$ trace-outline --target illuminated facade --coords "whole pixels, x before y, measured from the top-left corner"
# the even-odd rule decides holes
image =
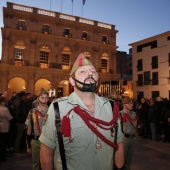
[[[164,98],[170,99],[170,31],[163,33],[143,40],[130,44],[132,46],[133,66],[133,91],[134,97],[140,99],[141,97],[150,98],[155,98],[159,96],[163,97]]]
[[[1,28],[2,34],[2,60],[0,66],[0,83],[1,91],[7,90],[10,94],[14,91],[18,91],[22,90],[36,94],[41,87],[47,90],[56,89],[57,96],[67,96],[72,90],[68,81],[71,68],[78,55],[82,52],[85,52],[86,57],[90,59],[94,65],[99,75],[99,79],[100,83],[104,82],[102,87],[100,87],[101,93],[106,96],[108,96],[120,89],[121,84],[116,85],[109,82],[114,81],[118,81],[119,77],[116,70],[116,35],[117,31],[114,25],[107,24],[87,19],[56,12],[36,8],[7,2],[7,7],[3,7],[3,13],[4,27]],[[109,85],[109,90],[106,91],[106,81]]]

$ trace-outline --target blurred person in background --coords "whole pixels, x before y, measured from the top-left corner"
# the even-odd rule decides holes
[[[16,101],[15,99],[14,102],[14,110],[16,117],[16,121],[17,133],[15,143],[15,152],[19,152],[24,151],[22,150],[27,148],[25,148],[26,142],[23,140],[22,140],[24,132],[25,126],[25,121],[27,117],[27,113],[28,114],[26,109],[25,100],[24,102],[25,98],[25,93],[24,91],[20,91],[17,95]]]
[[[25,123],[27,127],[26,142],[27,140],[27,151],[28,153],[32,153],[32,169],[35,170],[39,170],[40,168],[40,159],[39,161],[40,155],[40,143],[38,139],[41,133],[41,130],[46,118],[47,114],[48,107],[47,103],[49,98],[48,95],[48,93],[42,88],[41,88],[37,96],[38,106],[30,110]]]
[[[139,121],[141,125],[142,130],[140,131],[142,131],[140,135],[143,136],[144,139],[148,138],[149,130],[148,115],[149,108],[149,104],[148,104],[146,99],[145,98],[141,98],[141,103],[139,107]]]
[[[161,116],[162,118],[161,117],[162,122],[163,137],[163,140],[162,141],[166,143],[169,142],[170,142],[170,100],[166,100],[168,101],[165,101],[162,111],[161,115],[163,116]]]
[[[158,114],[157,118],[156,125],[158,136],[159,140],[163,134],[163,129],[162,122],[161,117],[162,119],[162,112],[165,101],[164,100],[162,97],[158,96],[159,97],[156,97],[155,103],[157,106],[158,110]]]
[[[10,122],[13,118],[10,113],[8,108],[5,105],[5,101],[6,103],[5,97],[1,96],[0,97],[0,162],[6,161],[6,146],[8,138],[8,134],[9,130]]]
[[[155,99],[151,98],[149,102],[150,106],[149,107],[148,116],[148,120],[150,127],[151,138],[150,141],[157,141],[157,135],[156,137],[157,132],[156,125],[158,117],[158,108],[156,104],[155,103]]]
[[[123,128],[122,128],[124,135],[123,144],[124,142],[124,147],[125,161],[124,165],[123,170],[129,170],[131,169],[131,165],[134,151],[135,142],[135,138],[137,130],[137,126],[138,118],[136,114],[133,110],[133,104],[132,100],[128,97],[126,97],[122,99],[123,106],[123,110],[120,111],[122,118]]]

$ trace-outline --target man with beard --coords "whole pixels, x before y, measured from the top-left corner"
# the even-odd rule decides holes
[[[27,137],[26,135],[27,143],[27,151],[28,153],[32,153],[32,169],[35,170],[39,170],[40,168],[40,163],[39,165],[40,159],[39,161],[40,149],[40,143],[38,139],[41,133],[41,130],[46,118],[47,114],[46,115],[48,108],[47,103],[49,98],[48,95],[48,94],[42,87],[38,93],[37,99],[38,103],[38,106],[34,108],[29,111],[28,116],[25,123],[27,126]]]
[[[93,169],[102,170],[113,170],[113,161],[115,161],[116,167],[121,168],[124,162],[123,136],[120,123],[118,106],[114,103],[114,115],[113,113],[111,105],[108,99],[100,97],[96,93],[98,82],[98,75],[92,63],[81,53],[75,62],[71,71],[71,76],[69,80],[72,86],[74,86],[74,92],[68,97],[61,98],[53,102],[50,106],[48,112],[48,118],[44,126],[43,126],[41,135],[39,139],[41,142],[40,159],[43,170],[51,170],[55,169],[60,170],[64,169],[75,170],[95,170]],[[115,142],[115,127],[116,121],[118,122],[117,139],[117,145]],[[113,153],[116,148],[115,154]],[[55,113],[57,118],[55,119]],[[61,125],[61,131],[59,130]],[[58,120],[58,115],[60,116]]]

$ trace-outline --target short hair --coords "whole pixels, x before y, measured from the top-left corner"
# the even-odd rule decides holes
[[[20,91],[18,95],[19,98],[23,98],[21,97],[25,96],[25,92],[24,91]]]
[[[27,94],[26,92],[26,96],[30,95],[29,91]]]

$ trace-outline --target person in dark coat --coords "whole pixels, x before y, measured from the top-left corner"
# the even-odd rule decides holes
[[[27,117],[27,113],[28,115],[26,108],[24,98],[25,100],[25,93],[24,91],[20,91],[17,98],[14,102],[14,110],[16,115],[16,119],[17,133],[15,144],[15,152],[20,152],[22,149],[23,146],[25,149],[26,144],[26,140],[22,142],[23,135],[25,127],[25,121]]]
[[[155,141],[157,140],[156,135],[156,126],[158,114],[158,108],[156,104],[155,103],[155,99],[151,98],[149,102],[150,102],[150,105],[148,115],[148,120],[150,127],[151,137],[151,141]]]
[[[149,105],[146,100],[145,98],[141,98],[141,105],[139,107],[140,114],[139,115],[139,120],[141,123],[143,127],[143,134],[141,136],[143,135],[143,138],[148,138],[148,127],[149,129],[148,117]]]
[[[170,142],[170,102],[168,99],[165,103],[164,107],[163,107],[161,115],[162,115],[162,126],[163,128],[162,127],[163,131],[163,136],[164,134],[163,142]]]

